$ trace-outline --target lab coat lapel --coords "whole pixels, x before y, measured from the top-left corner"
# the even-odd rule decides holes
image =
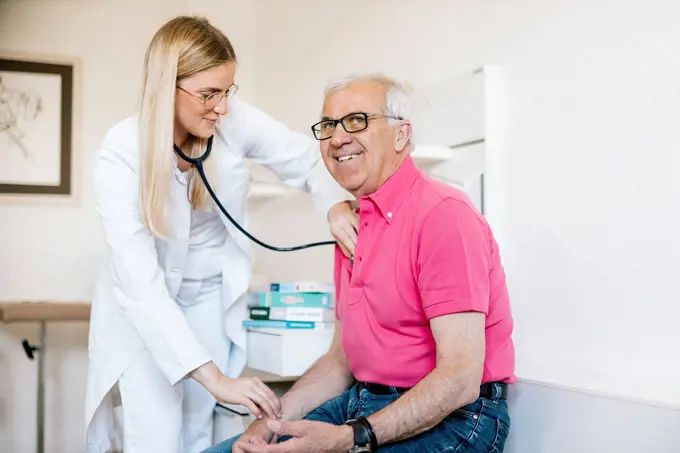
[[[230,291],[225,291],[223,303],[225,330],[232,344],[230,351],[226,374],[231,377],[239,376],[246,360],[246,336],[242,321],[247,318],[247,293],[252,270],[251,244],[249,239],[220,211],[220,216],[232,240],[227,242],[229,261],[225,262],[222,275]],[[247,231],[248,227],[246,216],[248,187],[250,178],[239,144],[228,142],[225,136],[218,132],[213,143],[213,158],[217,159],[218,177],[216,182],[208,181],[225,209],[233,219]]]
[[[191,226],[191,206],[187,198],[186,184],[173,184],[173,199],[168,208],[168,220],[172,238],[167,241],[157,241],[158,248],[164,252],[160,254],[160,262],[164,269],[166,282],[170,293],[174,298],[179,290],[185,270],[188,252],[188,244]]]
[[[223,136],[217,135],[214,145],[215,155],[218,160],[219,175],[217,187],[211,184],[221,203],[233,219],[248,232],[248,227],[246,211],[247,207],[247,200],[250,178],[243,156],[239,155],[235,145],[226,143]],[[232,238],[244,254],[251,255],[251,244],[249,239],[239,230],[233,224],[224,214],[220,213],[223,222]]]

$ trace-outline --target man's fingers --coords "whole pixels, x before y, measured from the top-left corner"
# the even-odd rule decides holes
[[[235,442],[233,446],[232,447],[232,453],[246,453],[246,452],[242,447],[243,444],[247,444],[248,442],[243,441],[239,440],[240,441]]]
[[[249,437],[248,442],[249,443],[262,445],[263,444],[268,444],[268,443],[264,437],[259,435],[253,435]]]
[[[244,434],[233,444],[232,449],[232,453],[245,453],[248,451],[243,448],[244,445],[251,443],[257,444],[256,440],[256,436],[250,436],[245,438],[246,434]]]
[[[266,453],[290,453],[299,452],[302,445],[298,442],[300,441],[294,437],[292,438],[280,443],[269,445],[264,448],[267,448]]]
[[[239,447],[243,453],[261,453],[269,450],[264,450],[269,446],[267,445],[258,444],[250,443],[245,443],[239,446]],[[234,445],[233,451],[236,451]]]
[[[280,443],[267,444],[263,445],[250,443],[242,446],[244,453],[287,453],[300,452],[300,447],[304,445],[300,444],[300,440],[294,437],[292,438]],[[308,448],[314,446],[310,445],[307,445]]]
[[[296,451],[294,442],[291,446],[291,442],[296,439],[292,439],[285,442],[277,444],[261,444],[247,443],[241,446],[243,453],[288,453]]]

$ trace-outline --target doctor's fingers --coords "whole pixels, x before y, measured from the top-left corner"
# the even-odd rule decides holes
[[[267,386],[262,381],[257,378],[253,378],[249,383],[249,389],[250,391],[247,396],[257,404],[272,418],[277,418],[281,416],[281,405],[279,397]]]
[[[345,256],[345,257],[349,258],[351,257],[353,253],[348,249],[344,246],[342,242],[338,242],[338,244],[341,249],[341,250]]]
[[[350,224],[345,224],[343,228],[339,228],[334,231],[334,235],[336,239],[343,249],[343,251],[347,257],[353,255],[355,250],[358,237],[356,232]]]
[[[262,395],[266,397],[272,403],[272,407],[280,414],[282,409],[280,400],[278,396],[274,392],[274,391],[259,379],[254,377],[253,381],[255,388],[259,390]]]
[[[258,420],[260,420],[267,416],[273,419],[281,418],[269,402],[260,395],[255,392],[246,394],[236,403],[247,407]]]
[[[249,399],[253,402],[272,419],[276,419],[280,417],[280,411],[275,409],[274,401],[270,398],[266,397],[259,392],[255,390],[250,393],[246,395]]]
[[[344,229],[351,240],[355,247],[358,240],[358,223],[356,224],[353,223],[350,217],[349,225],[346,227]]]
[[[348,218],[350,222],[354,229],[354,230],[358,231],[359,227],[359,223],[360,217],[358,213],[351,211],[353,212],[348,213]]]

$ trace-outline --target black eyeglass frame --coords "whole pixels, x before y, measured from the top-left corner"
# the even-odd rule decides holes
[[[339,123],[347,133],[353,133],[360,132],[367,129],[369,125],[369,118],[389,118],[401,121],[403,121],[403,118],[388,115],[360,112],[352,112],[338,119],[324,119],[312,125],[311,128],[314,138],[320,141],[326,140],[331,138],[332,134],[324,138],[319,138],[317,128],[319,125],[329,123],[333,124],[332,130],[336,129]],[[363,128],[350,131],[345,124],[344,121],[350,117],[354,117],[358,115],[364,117],[365,125]]]

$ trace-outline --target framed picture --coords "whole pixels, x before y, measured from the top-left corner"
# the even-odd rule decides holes
[[[3,163],[0,167],[0,196],[69,196],[73,194],[74,183],[72,162],[74,158],[74,64],[54,61],[10,58],[0,54],[0,154]]]

